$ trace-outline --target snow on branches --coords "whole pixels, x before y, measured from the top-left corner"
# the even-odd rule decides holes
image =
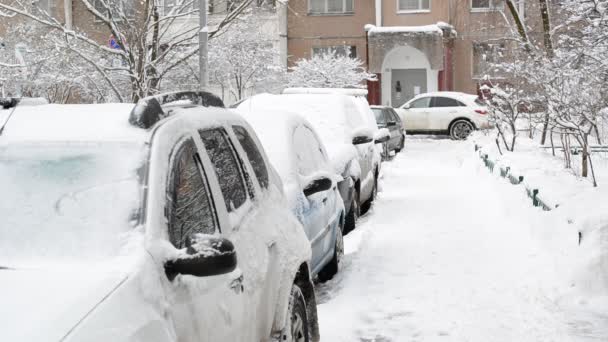
[[[325,54],[315,55],[309,59],[301,59],[297,61],[288,74],[288,86],[293,87],[324,88],[365,88],[364,82],[368,80],[376,80],[375,75],[367,72],[361,60],[352,58],[334,52],[324,53]]]

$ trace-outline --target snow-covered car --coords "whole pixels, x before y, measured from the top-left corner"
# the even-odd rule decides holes
[[[487,116],[488,110],[484,103],[475,95],[456,92],[433,92],[419,95],[404,104],[397,110],[400,115],[405,118],[405,126],[408,133],[439,134],[449,134],[452,139],[459,140],[466,139],[473,130],[492,128]]]
[[[303,226],[311,244],[312,254],[311,263],[312,275],[318,275],[320,281],[327,281],[337,273],[343,252],[343,226],[345,218],[345,209],[337,185],[343,178],[333,170],[328,159],[326,149],[313,128],[304,118],[297,114],[284,111],[262,110],[264,111],[242,111],[243,115],[257,133],[271,162],[281,177],[289,206]]]
[[[388,159],[391,152],[399,153],[404,148],[406,132],[404,131],[401,119],[392,107],[384,106],[375,106],[370,106],[370,107],[374,113],[377,125],[380,129],[384,128],[388,130],[390,134],[390,138],[387,142],[383,143],[383,159]]]
[[[285,204],[282,183],[249,124],[237,114],[222,108],[221,100],[209,93],[176,93],[143,99],[137,104],[61,105],[15,108],[0,137],[0,187],[4,195],[0,209],[2,220],[0,232],[0,341],[211,341],[319,341],[315,297],[309,265],[311,249],[301,225]]]
[[[380,155],[375,147],[375,143],[382,143],[375,134],[379,131],[375,125],[375,121],[371,124],[366,113],[359,110],[359,106],[354,97],[338,94],[288,94],[280,95],[260,94],[243,101],[238,107],[238,111],[252,111],[261,112],[274,109],[294,112],[304,117],[316,131],[327,150],[329,160],[335,172],[343,177],[343,181],[338,184],[347,215],[346,214],[344,233],[354,229],[356,220],[360,212],[371,204],[377,194],[380,165]],[[368,105],[367,110],[373,115]]]

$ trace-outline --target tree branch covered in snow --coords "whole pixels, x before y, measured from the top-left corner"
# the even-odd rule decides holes
[[[193,80],[191,67],[187,62],[198,53],[198,0],[177,0],[172,7],[161,7],[157,0],[144,0],[140,2],[116,0],[78,0],[87,10],[92,19],[100,24],[114,42],[112,47],[107,41],[97,41],[78,28],[70,28],[28,0],[14,0],[10,3],[0,2],[0,13],[20,18],[24,26],[34,26],[49,33],[37,36],[19,38],[32,40],[28,47],[33,50],[45,40],[50,40],[49,44],[62,53],[55,54],[54,59],[55,74],[68,71],[73,76],[87,78],[93,72],[96,83],[92,90],[104,92],[102,98],[117,101],[134,101],[161,91],[163,78],[186,75]],[[217,24],[209,29],[209,38],[215,37],[241,15],[249,10],[255,0],[243,0],[238,6],[231,8]],[[88,67],[79,67],[75,70],[65,70],[65,61],[68,57],[76,65],[75,59]],[[44,52],[40,51],[40,56],[30,54],[27,67],[40,63],[37,58],[44,56]],[[15,64],[0,59],[2,69],[15,68]],[[22,82],[34,82],[28,75]],[[86,74],[73,74],[79,70],[88,72]],[[51,89],[53,84],[47,84]]]
[[[375,75],[367,72],[362,60],[352,58],[329,52],[324,54],[316,55],[309,59],[302,59],[297,61],[288,74],[288,85],[296,87],[335,88],[366,88],[364,82],[368,80],[376,80]]]

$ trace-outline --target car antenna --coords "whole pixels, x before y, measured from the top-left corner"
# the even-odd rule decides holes
[[[15,111],[20,100],[13,98],[6,99],[0,98],[0,108],[4,109],[8,109],[12,108],[12,110],[0,128],[0,136],[2,135],[5,128]]]

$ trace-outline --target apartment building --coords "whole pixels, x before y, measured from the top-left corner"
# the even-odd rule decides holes
[[[370,103],[398,106],[420,93],[444,90],[453,90],[475,94],[482,77],[487,74],[500,80],[501,75],[493,75],[488,65],[508,55],[509,49],[516,48],[509,38],[514,36],[512,19],[503,0],[290,0],[288,14],[288,54],[290,63],[333,49],[339,53],[349,52],[366,63],[370,72],[377,74],[379,82],[368,82]],[[540,36],[539,13],[532,1],[519,0],[515,2],[526,19],[532,38]]]

